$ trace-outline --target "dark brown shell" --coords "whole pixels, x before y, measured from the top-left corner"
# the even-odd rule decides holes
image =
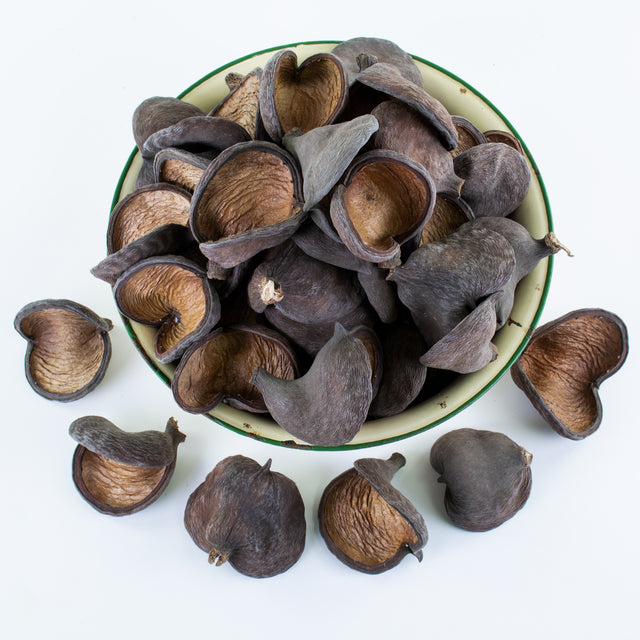
[[[293,379],[299,375],[296,357],[289,344],[279,333],[260,325],[234,325],[218,328],[195,343],[183,354],[175,371],[171,386],[176,402],[185,410],[192,413],[206,413],[223,401],[236,408],[258,413],[266,413],[267,409],[259,391],[251,382],[252,374],[257,367],[261,367],[270,373],[282,379]]]
[[[512,378],[518,387],[523,391],[546,422],[559,434],[573,440],[581,440],[595,432],[601,424],[603,411],[598,389],[601,383],[618,371],[625,361],[628,353],[628,332],[625,324],[617,315],[602,309],[590,308],[573,311],[536,329],[527,346],[511,369]]]
[[[125,432],[105,418],[98,416],[85,416],[74,421],[69,428],[70,436],[79,443],[73,455],[73,480],[78,490],[88,503],[101,513],[116,516],[128,515],[139,511],[156,501],[166,488],[174,472],[178,445],[186,439],[178,429],[177,421],[170,417],[164,432],[156,431]]]
[[[48,399],[65,402],[75,400],[86,395],[96,387],[103,379],[110,361],[112,349],[109,331],[114,327],[110,320],[99,316],[85,306],[67,299],[44,299],[27,304],[17,314],[14,320],[14,327],[28,342],[25,358],[25,375],[30,386],[40,395]]]
[[[485,138],[485,134],[478,129],[472,122],[465,118],[457,115],[452,115],[452,120],[458,133],[458,143],[455,149],[450,151],[453,158],[473,146],[489,141]]]
[[[347,566],[365,573],[378,574],[395,567],[409,552],[422,561],[422,549],[427,542],[428,534],[423,518],[408,499],[391,485],[391,480],[396,471],[405,464],[405,457],[395,452],[388,460],[368,458],[357,460],[353,467],[332,480],[322,494],[318,511],[320,533],[331,552]]]
[[[296,563],[304,550],[306,533],[306,525],[303,500],[295,483],[283,474],[271,471],[271,459],[262,467],[252,459],[237,454],[221,460],[190,496],[185,509],[184,526],[196,545],[208,554],[210,563],[219,566],[227,561],[239,572],[250,577],[265,578],[283,573]]]
[[[487,142],[497,142],[506,144],[512,147],[524,156],[525,154],[524,149],[521,142],[517,136],[511,132],[499,130],[489,130],[484,132],[484,137]]]

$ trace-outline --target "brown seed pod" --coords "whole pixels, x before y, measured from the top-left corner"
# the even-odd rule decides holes
[[[285,150],[272,143],[259,141],[252,141],[235,145],[221,153],[207,168],[194,192],[191,205],[190,226],[203,254],[211,261],[225,268],[236,266],[265,249],[278,245],[292,235],[305,217],[301,204],[301,179],[295,159]]]
[[[518,151],[521,155],[525,155],[522,144],[516,136],[510,132],[498,130],[490,130],[484,132],[485,141],[489,142],[504,143]]]
[[[503,434],[496,432],[464,428],[452,431],[442,436],[433,444],[430,455],[431,465],[440,476],[437,480],[447,485],[444,496],[446,512],[456,526],[471,531],[485,531],[495,528],[515,515],[524,505],[529,496],[531,487],[531,454]]]
[[[40,395],[48,399],[65,402],[75,400],[84,396],[94,389],[103,379],[110,361],[112,349],[108,332],[114,327],[110,320],[99,316],[83,305],[67,299],[44,299],[27,304],[16,314],[13,327],[29,342],[25,357],[25,372],[28,383]]]
[[[425,244],[439,240],[451,234],[462,225],[467,222],[474,219],[473,211],[465,201],[458,197],[453,197],[444,193],[437,194],[433,213],[422,231],[419,243],[419,245]]]
[[[291,50],[282,50],[273,55],[265,65],[259,95],[259,108],[264,128],[273,141],[280,142],[285,134],[297,129],[304,133],[318,127],[332,123],[344,105],[347,93],[347,84],[344,70],[339,59],[329,53],[321,53],[310,56],[298,66],[297,54]]]
[[[581,440],[595,432],[601,424],[603,411],[598,389],[601,383],[618,371],[625,361],[628,353],[628,333],[625,323],[616,315],[603,309],[589,308],[572,311],[536,329],[527,346],[511,369],[512,378],[518,387],[523,391],[546,422],[560,435],[573,440]]]
[[[201,268],[191,261],[177,256],[157,256],[140,261],[123,273],[114,286],[114,295],[117,306],[124,316],[142,324],[157,327],[154,339],[154,354],[159,362],[166,363],[177,360],[188,346],[210,331],[220,318],[220,303],[217,293]]]
[[[474,146],[489,141],[485,138],[485,134],[478,129],[475,125],[466,118],[456,115],[452,115],[452,120],[458,133],[458,143],[455,149],[450,151],[451,156],[454,157]]]
[[[210,161],[194,153],[180,149],[169,147],[158,152],[154,158],[154,180],[158,183],[170,183],[192,193]]]
[[[391,480],[396,471],[405,464],[405,457],[395,452],[388,460],[369,458],[356,460],[353,467],[337,477],[325,488],[320,501],[318,512],[320,532],[330,551],[347,566],[365,573],[377,574],[395,567],[407,554],[412,553],[418,560],[422,561],[422,549],[427,542],[428,534],[423,518],[408,499],[391,485]]]
[[[255,371],[252,382],[258,387],[273,418],[285,431],[311,445],[328,446],[339,446],[353,439],[365,421],[372,398],[372,372],[370,355],[362,342],[340,324],[336,324],[333,337],[320,349],[308,371],[301,377],[294,380],[282,380],[259,368]]]
[[[228,561],[233,568],[248,577],[265,578],[281,574],[295,564],[305,548],[306,526],[303,500],[295,483],[283,474],[271,471],[271,459],[262,467],[252,459],[236,454],[220,461],[190,496],[187,503],[184,516],[185,528],[197,546],[208,554],[209,563],[219,566]]]
[[[179,431],[177,423],[173,418],[169,419],[164,432],[151,430],[136,432],[123,431],[110,421],[100,416],[85,416],[74,421],[69,428],[69,435],[79,443],[73,455],[73,480],[78,490],[88,503],[102,513],[115,516],[128,515],[139,511],[156,501],[166,488],[174,472],[178,445],[185,440],[185,435]]]
[[[175,371],[171,386],[176,401],[185,410],[192,413],[206,413],[223,401],[235,408],[257,413],[266,413],[267,409],[260,393],[251,382],[253,372],[259,367],[280,378],[290,380],[299,375],[296,357],[289,344],[279,333],[261,325],[234,325],[218,328],[191,345],[183,355]]]
[[[343,183],[335,188],[331,199],[330,214],[334,226],[341,239],[351,252],[364,260],[391,265],[399,261],[400,245],[415,236],[420,234],[432,213],[435,202],[435,186],[432,179],[422,166],[406,156],[390,150],[374,150],[358,156],[346,174]]]

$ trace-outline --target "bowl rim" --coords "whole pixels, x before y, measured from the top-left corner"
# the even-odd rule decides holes
[[[459,406],[452,410],[442,417],[423,426],[404,433],[372,441],[352,443],[331,447],[305,444],[290,440],[277,440],[235,426],[210,413],[201,414],[214,422],[238,434],[269,444],[293,449],[317,451],[347,451],[368,448],[397,442],[417,435],[433,428],[452,418],[475,402],[497,383],[510,369],[527,345],[539,321],[548,296],[554,263],[554,255],[547,257],[547,271],[538,306],[530,325],[521,342],[506,363],[484,386]],[[547,218],[547,224],[550,232],[554,231],[550,205],[546,188],[538,167],[526,144],[511,123],[497,107],[479,91],[462,78],[435,63],[410,53],[413,59],[445,75],[464,86],[494,111],[504,122],[521,144],[524,152],[531,165],[540,188]],[[251,53],[231,61],[213,70],[194,82],[176,96],[181,99],[206,81],[229,68],[252,58],[284,49],[302,46],[325,45],[338,45],[343,40],[313,40],[274,46]],[[119,314],[129,337],[143,358],[155,373],[167,386],[171,387],[171,379],[161,370],[143,347],[129,319]],[[110,213],[120,200],[122,187],[139,148],[134,146],[121,173],[114,192]]]

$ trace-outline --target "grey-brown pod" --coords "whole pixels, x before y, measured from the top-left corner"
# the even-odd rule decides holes
[[[500,142],[512,147],[524,156],[525,154],[524,149],[521,142],[517,136],[511,132],[500,130],[488,130],[483,134],[487,142]]]
[[[487,142],[485,135],[479,128],[466,118],[456,115],[452,115],[452,120],[458,133],[458,143],[455,149],[450,150],[452,157],[454,157],[474,146],[480,144]]]
[[[154,171],[154,182],[161,183],[170,183],[192,193],[210,161],[195,153],[171,147],[159,151],[154,157],[153,165]]]
[[[519,206],[527,195],[531,179],[531,173],[525,157],[509,145],[488,142],[472,147],[454,158],[454,169],[457,175],[464,179],[460,195],[471,207],[476,217],[491,216],[502,217],[513,213]]]
[[[135,432],[124,431],[102,416],[85,416],[76,420],[70,425],[69,434],[78,443],[73,456],[73,480],[79,492],[90,505],[101,513],[116,516],[128,515],[142,510],[157,500],[166,488],[174,472],[178,445],[185,440],[185,435],[179,431],[177,423],[173,418],[169,419],[164,431],[151,430]]]
[[[94,389],[103,379],[110,361],[112,350],[109,332],[113,327],[111,320],[99,316],[89,308],[74,301],[66,299],[46,299],[28,303],[15,316],[14,327],[28,343],[25,359],[25,375],[30,386],[40,395],[48,399],[66,402],[81,398]]]
[[[233,267],[250,258],[263,250],[278,245],[292,235],[307,215],[302,209],[301,178],[296,161],[287,151],[270,142],[252,141],[238,144],[222,152],[207,168],[194,192],[191,204],[190,225],[204,255],[212,262],[225,268]]]
[[[445,193],[440,193],[436,195],[435,207],[432,214],[422,231],[419,242],[419,245],[430,243],[444,238],[452,233],[465,223],[474,219],[474,214],[469,205],[465,201],[458,197],[449,195]]]
[[[358,82],[379,92],[405,103],[416,110],[433,125],[446,149],[455,149],[458,143],[458,133],[450,114],[441,102],[429,94],[423,87],[405,78],[395,66],[384,62],[377,62],[359,72],[356,78]]]
[[[487,531],[500,525],[512,517],[523,507],[529,496],[531,487],[531,454],[501,432],[463,428],[444,434],[433,444],[430,454],[431,465],[439,475],[438,481],[446,484],[444,499],[447,515],[456,526],[471,531]]]
[[[600,384],[619,370],[626,360],[628,353],[628,332],[625,324],[620,317],[609,311],[596,308],[586,308],[572,311],[536,329],[527,346],[511,369],[512,379],[524,393],[541,416],[558,434],[573,440],[581,440],[594,433],[600,426],[603,416],[603,409],[599,391]]]
[[[389,150],[378,149],[364,153],[358,156],[345,175],[343,182],[335,187],[331,198],[330,211],[331,219],[340,238],[351,252],[364,260],[391,265],[399,261],[401,245],[412,237],[419,235],[432,213],[435,202],[435,186],[430,176],[421,165],[402,154]]]
[[[297,131],[286,134],[281,142],[294,156],[298,161],[301,169],[303,184],[304,210],[309,210],[320,202],[333,188],[360,150],[378,128],[378,121],[372,114],[366,114],[348,121],[315,128],[305,133]]]
[[[307,255],[293,241],[286,241],[275,249],[273,255],[267,256],[255,269],[247,285],[249,303],[252,309],[258,313],[262,313],[268,305],[272,305],[288,317],[299,322],[318,323],[334,322],[360,305],[363,297],[355,273],[340,268]]]
[[[396,283],[399,298],[410,311],[416,325],[430,347],[434,345],[469,315],[470,310],[475,309],[482,300],[502,289],[512,276],[516,265],[515,253],[510,243],[501,235],[487,229],[474,229],[464,233],[456,232],[438,241],[423,245],[414,250],[403,265],[390,274],[389,279]]]
[[[298,561],[305,547],[306,527],[303,500],[295,483],[285,475],[271,470],[271,458],[262,467],[255,461],[242,455],[234,455],[221,460],[190,496],[185,509],[184,520],[185,528],[197,546],[208,554],[209,563],[219,566],[227,562],[237,571],[249,577],[262,578],[272,577],[288,570]]]
[[[159,362],[166,363],[177,360],[189,345],[208,333],[217,323],[220,317],[220,302],[216,291],[206,276],[206,272],[191,260],[177,256],[154,256],[138,262],[122,274],[115,284],[113,290],[116,303],[121,313],[128,318],[144,325],[156,327],[153,343],[155,357]]]
[[[410,552],[421,562],[423,555],[422,550],[428,539],[427,527],[422,516],[408,499],[391,484],[394,473],[406,463],[404,456],[395,452],[388,460],[369,458],[356,460],[353,467],[332,480],[323,492],[318,509],[319,526],[321,535],[330,551],[340,560],[349,567],[368,574],[378,574],[393,568]]]
[[[294,380],[282,380],[259,368],[254,373],[252,381],[261,392],[271,416],[285,431],[311,445],[334,447],[352,440],[364,424],[372,397],[372,372],[370,355],[362,342],[336,322],[334,335],[318,352],[309,369],[303,376]]]
[[[182,356],[174,373],[171,386],[175,400],[184,410],[193,413],[205,413],[216,407],[222,401],[235,408],[256,413],[266,413],[267,409],[260,393],[250,381],[257,366],[282,379],[293,379],[299,375],[297,359],[290,345],[281,334],[265,326],[255,325],[234,325],[217,328],[190,346]]]
[[[340,59],[345,70],[349,84],[352,85],[356,80],[357,74],[362,70],[358,61],[359,57],[364,54],[370,59],[390,64],[396,68],[403,77],[422,88],[423,82],[422,76],[417,65],[411,56],[395,43],[386,39],[371,37],[356,37],[341,42],[332,49],[331,53]]]
[[[228,74],[225,79],[230,92],[213,108],[209,114],[211,116],[224,118],[235,122],[243,127],[253,140],[256,136],[256,132],[258,113],[258,98],[262,74],[262,68],[257,68],[244,75],[236,76],[232,74]]]
[[[411,106],[396,100],[387,100],[376,106],[371,113],[380,125],[372,137],[373,148],[390,149],[406,155],[422,165],[432,178],[436,186],[437,193],[445,193],[453,197],[459,197],[463,180],[455,174],[452,157],[432,123]]]
[[[268,61],[264,67],[259,95],[259,110],[265,130],[272,140],[279,143],[285,134],[297,129],[304,133],[316,128],[333,122],[345,103],[348,88],[344,71],[341,61],[330,53],[319,53],[306,58],[298,67],[298,58],[293,50],[287,49],[275,53]]]
[[[114,253],[133,241],[164,225],[171,224],[178,224],[188,227],[191,198],[191,194],[186,190],[171,184],[154,182],[127,195],[114,206],[110,215],[107,231],[107,250],[109,254]]]

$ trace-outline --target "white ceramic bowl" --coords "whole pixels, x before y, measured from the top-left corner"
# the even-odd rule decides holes
[[[461,376],[435,396],[395,416],[366,422],[356,437],[350,443],[333,449],[343,450],[377,445],[409,437],[439,424],[469,406],[483,394],[507,371],[524,348],[539,319],[550,284],[553,260],[552,256],[543,260],[518,286],[510,322],[496,334],[494,340],[499,352],[498,358],[478,372]],[[531,169],[532,179],[528,195],[513,217],[527,227],[534,237],[539,238],[553,230],[551,214],[544,186],[538,170],[525,144],[504,116],[478,91],[450,72],[418,57],[413,56],[423,76],[425,89],[444,104],[451,114],[464,116],[482,131],[497,129],[513,133],[521,142]],[[297,53],[299,63],[310,55],[331,50],[337,43],[332,41],[286,45],[255,53],[220,67],[189,87],[178,97],[196,105],[207,113],[229,92],[224,80],[229,71],[244,74],[258,67],[264,67],[268,59],[279,49],[292,49]],[[220,404],[208,416],[218,424],[245,435],[278,445],[323,450],[327,447],[312,447],[294,439],[267,416],[245,412]],[[153,356],[153,329],[123,318],[127,331],[140,352],[160,378],[169,386],[175,366],[158,363]],[[113,206],[134,189],[135,180],[141,165],[141,157],[135,148],[122,173],[114,195]]]

